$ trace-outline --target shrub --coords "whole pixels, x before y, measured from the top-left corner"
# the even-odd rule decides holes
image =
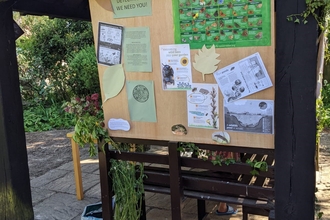
[[[96,93],[100,93],[100,88],[97,64],[94,46],[87,46],[81,50],[73,55],[68,64],[68,69],[69,75],[68,83],[72,92],[74,96],[83,97],[87,96],[87,95]]]

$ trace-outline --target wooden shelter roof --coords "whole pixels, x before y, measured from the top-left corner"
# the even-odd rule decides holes
[[[17,11],[24,15],[46,15],[50,17],[64,18],[68,18],[80,20],[86,20],[90,21],[91,20],[88,0],[18,0],[14,2],[13,7],[13,11]]]

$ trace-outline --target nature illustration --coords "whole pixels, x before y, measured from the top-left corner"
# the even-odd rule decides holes
[[[210,104],[212,108],[211,112],[212,124],[213,128],[217,129],[218,127],[217,122],[218,116],[218,112],[216,112],[217,105],[216,102],[217,93],[215,89],[213,88],[215,87],[212,87],[212,91],[210,92],[211,100],[211,104]]]
[[[262,133],[273,134],[273,102],[268,100],[263,101],[257,100],[238,100],[237,102],[231,103],[226,104],[224,108],[225,116],[225,130],[245,132]]]

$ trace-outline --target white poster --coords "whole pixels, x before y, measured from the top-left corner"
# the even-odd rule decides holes
[[[212,84],[192,83],[192,90],[187,91],[187,97],[188,127],[204,128],[209,129],[219,129],[219,114],[218,91],[218,87],[216,84]]]
[[[221,91],[224,97],[225,102],[232,102],[252,94],[268,88],[272,86],[272,83],[267,71],[259,54],[260,53],[256,53],[223,68],[216,71],[213,75],[218,84]]]
[[[190,48],[189,44],[179,44],[175,45],[159,45],[160,55],[160,61],[163,90],[191,90],[192,78],[191,66],[190,53]]]
[[[264,100],[246,99],[242,99],[231,103],[224,103],[224,114],[225,130],[227,131],[250,132],[255,133],[270,134],[274,133],[274,100]]]

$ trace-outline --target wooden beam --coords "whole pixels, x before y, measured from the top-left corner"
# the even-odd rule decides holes
[[[61,1],[57,1],[35,0],[26,0],[22,1],[16,1],[13,5],[13,10],[20,12],[24,15],[45,15],[51,18],[57,17],[60,18],[68,18],[73,19],[90,21],[91,20],[88,0],[68,0],[63,2]]]
[[[275,159],[276,163],[275,170],[275,196],[276,202],[275,209],[276,219],[288,219],[292,220],[309,219],[314,219],[315,193],[315,166],[314,161],[316,137],[316,99],[315,95],[316,83],[317,47],[316,43],[318,35],[317,28],[317,24],[313,18],[308,19],[308,23],[304,25],[286,21],[288,15],[300,13],[306,8],[306,0],[276,0],[276,74],[275,79],[276,83],[275,96]]]
[[[0,219],[11,219],[15,220],[23,219],[30,220],[34,219],[32,204],[27,156],[25,136],[23,121],[23,116],[22,103],[20,94],[18,69],[16,57],[16,53],[15,38],[11,5],[15,1],[0,1],[0,165],[0,202],[1,206],[0,211]]]

